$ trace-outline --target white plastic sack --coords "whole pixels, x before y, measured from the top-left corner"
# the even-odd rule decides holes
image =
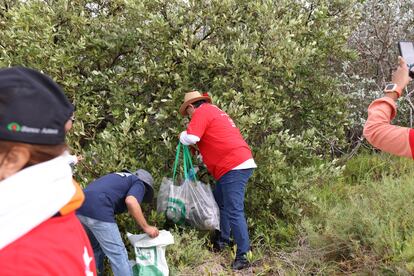
[[[157,211],[166,213],[167,218],[178,224],[182,224],[186,222],[195,227],[202,230],[220,230],[219,209],[215,200],[210,186],[199,181],[195,182],[190,180],[185,180],[180,186],[174,185],[171,179],[164,178],[161,185],[157,205]],[[165,196],[167,188],[168,186],[169,190],[168,197]]]
[[[195,227],[199,229],[206,230],[220,230],[220,220],[219,209],[217,204],[215,200],[210,186],[198,181],[196,185],[191,181],[187,181],[189,186],[191,186],[193,193],[191,193],[194,198],[193,201],[190,201],[188,209],[188,219],[190,223]]]
[[[136,258],[135,263],[132,268],[134,276],[168,276],[169,272],[168,265],[165,256],[165,250],[167,245],[174,244],[174,239],[172,235],[169,231],[164,230],[160,230],[159,235],[155,238],[150,238],[147,234],[143,234],[135,235],[127,232],[127,236],[129,240],[134,247],[135,254]]]
[[[164,177],[163,177],[159,191],[157,195],[157,212],[161,213],[165,212],[167,208],[168,200],[170,189],[170,185],[173,185],[173,183],[171,179]]]

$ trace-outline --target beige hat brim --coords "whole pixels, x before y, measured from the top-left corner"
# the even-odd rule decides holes
[[[202,96],[194,98],[193,98],[185,102],[180,106],[179,111],[181,115],[186,116],[186,110],[188,106],[189,105],[200,100],[207,100],[210,104],[211,102],[211,98],[208,96]]]

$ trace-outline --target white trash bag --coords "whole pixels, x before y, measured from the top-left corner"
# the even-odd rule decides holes
[[[180,186],[174,185],[171,179],[163,178],[158,196],[157,205],[157,212],[165,212],[167,218],[180,225],[186,222],[191,225],[201,230],[219,230],[220,226],[219,209],[215,200],[210,186],[199,181],[195,182],[188,179],[183,181],[183,182]],[[169,191],[168,196],[166,196],[167,187]]]
[[[174,244],[174,239],[172,235],[169,231],[164,230],[160,230],[159,235],[155,238],[150,238],[147,234],[143,234],[135,235],[127,232],[127,236],[129,240],[134,247],[135,255],[136,256],[135,263],[132,268],[134,276],[168,276],[169,272],[168,265],[165,256],[165,252],[167,245]]]
[[[219,208],[215,200],[210,186],[198,181],[196,175],[197,171],[192,164],[191,155],[187,146],[183,145],[179,142],[177,146],[176,155],[173,172],[173,178],[171,179],[164,177],[161,184],[157,199],[157,211],[165,214],[168,219],[179,225],[182,225],[187,223],[201,230],[220,230]],[[181,179],[185,180],[177,180],[177,168],[180,161],[181,146],[183,151],[183,163]],[[178,183],[179,185],[174,185]]]
[[[166,211],[168,202],[168,199],[170,191],[170,186],[174,184],[173,183],[171,179],[164,177],[163,178],[157,196],[157,212],[159,213],[163,213]]]

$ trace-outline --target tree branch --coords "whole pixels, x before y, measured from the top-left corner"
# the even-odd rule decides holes
[[[113,59],[110,65],[109,64],[109,68],[114,66],[115,64],[120,58],[121,57],[128,54],[133,52],[133,50],[125,50],[127,51],[122,51],[118,52],[118,53]]]
[[[208,38],[214,33],[214,29],[211,29],[210,31],[203,36],[200,40],[193,44],[191,48],[194,49],[203,41],[204,41]]]
[[[163,17],[167,22],[170,27],[170,28],[174,30],[175,28],[175,27],[169,19],[166,12],[166,6],[164,5],[161,10],[161,12],[160,10],[161,14]]]

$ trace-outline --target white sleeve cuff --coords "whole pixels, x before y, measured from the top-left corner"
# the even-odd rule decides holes
[[[180,135],[180,142],[184,145],[189,145],[196,144],[200,139],[199,137],[191,134],[187,134],[187,131],[182,131]]]

